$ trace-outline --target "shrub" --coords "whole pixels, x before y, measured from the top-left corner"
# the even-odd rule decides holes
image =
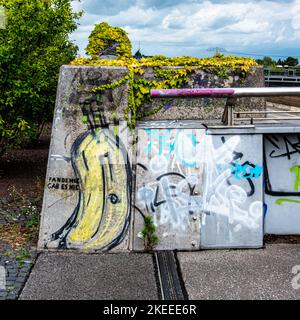
[[[82,13],[73,13],[71,7],[70,0],[37,0],[33,1],[15,0],[0,0],[0,6],[5,7],[6,17],[6,29],[0,29],[0,155],[9,147],[13,147],[19,144],[26,137],[33,139],[38,137],[41,124],[52,119],[56,93],[56,89],[60,66],[68,63],[76,56],[77,48],[69,39],[69,34],[77,28],[76,20],[80,17]]]
[[[89,37],[89,43],[86,49],[86,53],[92,57],[93,59],[97,59],[102,53],[106,54],[106,52],[110,53],[110,51],[115,51],[117,56],[121,57],[122,56],[127,56],[127,57],[131,56],[131,49],[132,51],[131,43],[128,37],[126,32],[122,29],[118,27],[113,27],[108,24],[104,22],[103,23],[97,24],[92,32]]]

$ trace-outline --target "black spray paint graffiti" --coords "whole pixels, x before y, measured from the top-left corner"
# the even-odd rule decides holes
[[[118,135],[109,130],[107,122],[99,109],[95,111],[95,106],[87,107],[92,101],[84,101],[82,108],[83,114],[83,122],[88,125],[88,131],[80,134],[73,144],[71,150],[71,161],[74,172],[79,180],[80,188],[78,203],[73,213],[62,227],[52,235],[52,241],[58,241],[57,247],[61,248],[78,248],[90,250],[109,250],[118,245],[124,238],[129,226],[131,211],[132,176],[130,163],[126,149]],[[96,104],[99,104],[99,95],[96,99]]]
[[[184,229],[188,222],[189,216],[186,214],[192,215],[200,211],[201,207],[201,200],[202,198],[195,190],[198,180],[195,176],[191,177],[187,177],[180,173],[176,172],[167,172],[157,176],[155,186],[151,186],[144,183],[142,187],[138,189],[137,198],[137,204],[135,207],[140,214],[144,217],[145,216],[144,212],[146,211],[148,215],[152,215],[157,212],[158,207],[159,209],[159,216],[153,215],[155,223],[158,217],[159,223],[163,224],[168,222],[172,224],[173,228],[178,229]],[[137,165],[146,171],[149,171],[147,167],[139,163]]]
[[[272,150],[269,155],[270,158],[276,158],[285,157],[289,160],[291,159],[291,155],[298,153],[300,154],[300,136],[296,136],[297,140],[296,142],[292,142],[289,137],[285,136],[281,137],[284,143],[284,149],[281,148],[279,144],[280,140],[277,136],[267,136],[266,138],[275,148],[275,150]],[[278,153],[275,152],[277,151]]]
[[[300,196],[300,192],[291,192],[277,191],[272,188],[272,186],[268,169],[268,157],[272,159],[285,159],[288,161],[290,161],[292,157],[300,153],[300,136],[291,135],[287,136],[274,135],[270,135],[265,137],[266,141],[274,147],[267,155],[266,149],[264,144],[264,156],[265,168],[264,172],[265,180],[265,193],[272,196],[277,196],[281,197],[288,196]],[[275,203],[280,204],[283,202],[296,202],[291,199],[280,199]],[[298,175],[296,170],[296,176],[295,178],[297,183]],[[291,169],[291,170],[295,167],[292,167]]]
[[[239,136],[233,136],[226,141],[223,136],[221,146],[216,149],[213,137],[201,131],[176,129],[156,130],[153,135],[152,129],[148,129],[142,144],[146,145],[147,151],[141,158],[142,164],[138,164],[143,170],[140,175],[147,181],[138,185],[136,206],[142,215],[146,213],[153,216],[154,222],[158,225],[167,225],[167,233],[171,230],[175,233],[183,231],[192,226],[191,222],[200,215],[205,221],[205,215],[226,216],[234,227],[235,232],[241,230],[242,226],[246,228],[258,228],[262,209],[262,201],[255,201],[255,197],[247,201],[247,197],[252,197],[255,192],[255,179],[260,177],[262,173],[262,166],[252,164],[250,161],[242,161],[245,154],[235,151],[241,140]],[[164,144],[160,137],[166,133],[165,137],[171,137]],[[148,151],[150,145],[152,153]],[[252,203],[247,206],[247,202]]]
[[[140,131],[139,137],[138,158],[139,160],[138,167],[142,168],[141,173],[137,176],[143,176],[146,182],[143,183],[139,177],[136,198],[136,205],[137,211],[143,215],[151,215],[155,224],[158,226],[164,225],[168,228],[161,227],[167,234],[172,230],[185,230],[190,224],[192,215],[200,212],[201,204],[201,191],[195,187],[200,185],[199,166],[201,160],[198,156],[199,152],[198,148],[201,144],[204,131],[192,129],[187,130],[179,129],[165,129],[147,128]]]
[[[255,193],[255,186],[252,180],[254,178],[258,178],[262,175],[263,167],[256,164],[254,164],[248,161],[243,162],[245,163],[240,164],[237,160],[241,161],[244,155],[241,152],[233,151],[233,157],[231,162],[230,163],[231,173],[232,177],[227,178],[227,181],[228,185],[232,185],[231,179],[233,177],[239,180],[244,178],[245,179],[246,179],[248,183],[250,188],[247,192],[247,196],[250,197]],[[221,139],[222,142],[225,146],[226,142],[225,137],[222,136]]]
[[[47,188],[51,190],[52,189],[58,190],[59,189],[63,190],[67,190],[80,191],[79,180],[78,178],[69,178],[53,177],[49,177],[48,180],[47,184]]]

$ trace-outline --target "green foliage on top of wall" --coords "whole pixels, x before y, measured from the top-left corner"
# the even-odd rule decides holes
[[[139,69],[147,67],[159,68],[168,67],[181,67],[185,69],[189,67],[200,69],[209,73],[212,73],[224,78],[228,77],[228,72],[234,73],[240,76],[245,76],[249,71],[252,66],[256,66],[257,64],[254,59],[249,58],[230,56],[225,56],[218,54],[213,57],[205,58],[198,58],[187,56],[183,56],[171,58],[163,56],[157,56],[145,58],[138,60],[132,57],[125,57],[109,60],[100,60],[80,57],[71,62],[71,65],[109,66],[123,66],[129,69]]]
[[[211,58],[196,58],[184,56],[182,57],[170,58],[162,56],[156,56],[148,58],[143,58],[139,61],[132,57],[125,57],[109,60],[98,60],[81,57],[74,60],[71,64],[76,65],[105,66],[118,66],[128,68],[129,72],[126,76],[117,81],[100,86],[93,89],[94,93],[116,88],[128,82],[129,86],[129,91],[128,106],[125,111],[125,117],[130,128],[134,128],[137,120],[156,113],[163,108],[169,99],[161,99],[161,104],[146,115],[143,109],[143,105],[152,101],[150,94],[150,89],[159,89],[180,88],[188,86],[189,82],[189,75],[200,69],[210,74],[214,74],[221,78],[228,78],[229,74],[238,76],[243,80],[250,71],[252,67],[257,65],[253,59],[238,57],[217,55]],[[154,72],[154,80],[149,80],[144,78],[144,72],[148,67],[152,67]]]
[[[125,31],[120,28],[112,27],[105,23],[97,24],[89,38],[90,42],[86,50],[91,58],[80,57],[71,62],[71,65],[94,66],[116,66],[125,67],[130,71],[125,77],[117,81],[97,87],[92,90],[95,93],[119,87],[127,82],[129,85],[129,92],[128,106],[125,112],[126,119],[130,128],[134,128],[137,120],[157,112],[169,101],[166,99],[161,99],[162,102],[160,106],[151,110],[151,113],[145,114],[142,107],[145,103],[151,102],[150,89],[157,89],[180,88],[189,85],[189,75],[199,69],[209,74],[213,74],[220,78],[228,78],[229,74],[239,76],[241,80],[248,74],[252,66],[258,65],[253,59],[249,58],[228,56],[218,53],[214,56],[210,58],[197,58],[186,56],[171,58],[163,56],[158,56],[143,58],[139,61],[130,55],[131,49],[131,45]],[[114,59],[101,59],[102,52],[110,48],[114,43],[118,43],[117,51],[118,57]],[[155,75],[153,80],[145,79],[144,75],[145,69],[152,67]]]
[[[91,33],[89,37],[89,41],[88,45],[86,49],[86,53],[94,59],[98,59],[102,52],[106,50],[110,51],[115,51],[118,57],[130,57],[132,48],[131,43],[126,32],[122,29],[118,27],[111,27],[108,23],[102,22],[104,23],[97,24],[94,29]]]

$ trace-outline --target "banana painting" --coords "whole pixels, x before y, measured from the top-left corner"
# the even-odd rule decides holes
[[[131,168],[126,150],[119,137],[112,132],[107,128],[96,128],[88,131],[79,136],[74,143],[71,150],[72,166],[80,182],[80,192],[77,206],[65,225],[52,235],[52,241],[58,241],[58,247],[63,248],[79,248],[85,250],[109,250],[116,246],[123,240],[129,225],[131,207],[130,203],[131,191]]]

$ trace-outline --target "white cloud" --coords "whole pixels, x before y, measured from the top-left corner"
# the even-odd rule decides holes
[[[293,16],[292,17],[292,26],[295,30],[299,31],[300,29],[300,0],[296,0],[298,1],[295,1],[292,7]]]
[[[126,10],[122,11],[117,15],[109,17],[107,16],[104,18],[107,20],[113,25],[118,26],[120,25],[125,26],[135,26],[135,28],[143,28],[148,26],[151,28],[155,22],[160,23],[159,18],[156,11],[151,8],[144,9],[139,7],[131,7]]]
[[[241,1],[237,0],[229,1],[198,1],[194,0],[173,2],[165,0],[158,1],[154,0],[130,1],[127,7],[123,3],[118,11],[116,4],[111,11],[106,3],[105,9],[91,12],[93,0],[84,0],[76,5],[76,9],[83,8],[87,2],[89,10],[81,20],[81,25],[78,30],[73,36],[80,46],[82,53],[94,24],[105,21],[113,25],[123,27],[128,33],[136,48],[137,42],[141,41],[145,54],[167,54],[171,56],[181,54],[191,55],[203,53],[208,46],[216,46],[223,47],[229,50],[238,50],[244,52],[249,52],[250,48],[256,52],[267,49],[270,53],[275,43],[277,49],[282,46],[282,52],[286,52],[288,48],[300,49],[300,0],[286,1],[265,0],[261,1]]]

